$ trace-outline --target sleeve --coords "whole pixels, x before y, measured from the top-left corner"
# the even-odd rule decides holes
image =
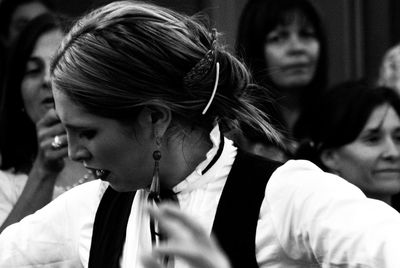
[[[87,249],[87,254],[90,248],[91,234],[94,218],[100,198],[98,190],[98,184],[96,180],[76,187],[63,194],[44,207],[33,214],[26,217],[18,223],[11,225],[0,234],[0,267],[83,267],[81,254],[82,249]]]
[[[272,225],[274,239],[281,251],[281,256],[285,256],[289,262],[318,265],[322,267],[370,267],[391,268],[400,267],[400,259],[398,253],[400,246],[400,214],[390,206],[380,201],[368,198],[354,185],[335,175],[323,172],[310,162],[301,160],[289,162],[277,170],[271,177],[266,189],[266,194],[261,210],[261,219],[257,230],[261,232],[260,237],[257,233],[259,248],[258,257],[265,259],[265,248],[269,247],[268,243],[271,239],[265,232],[267,224]]]
[[[25,184],[27,180],[27,176],[24,174],[15,175],[11,173],[0,171],[0,227],[6,219],[16,203],[22,192]]]

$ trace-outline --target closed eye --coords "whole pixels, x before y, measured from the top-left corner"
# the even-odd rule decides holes
[[[25,73],[25,75],[36,75],[41,73],[44,69],[44,63],[39,58],[35,57],[31,57],[28,62],[26,66]]]
[[[79,136],[80,138],[91,139],[96,135],[96,131],[94,130],[84,130],[86,131],[81,131],[79,134]]]

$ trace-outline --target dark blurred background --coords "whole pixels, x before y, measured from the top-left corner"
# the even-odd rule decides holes
[[[391,46],[400,41],[400,0],[311,0],[320,11],[328,37],[330,69],[330,84],[352,79],[365,78],[372,81],[376,78],[381,59],[385,51]],[[152,2],[189,14],[200,12],[206,13],[218,30],[224,32],[224,37],[229,47],[233,49],[237,25],[241,11],[247,0],[153,0]],[[87,10],[111,1],[103,0],[52,0],[60,11],[74,16],[78,16]]]

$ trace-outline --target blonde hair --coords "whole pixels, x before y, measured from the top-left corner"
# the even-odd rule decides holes
[[[266,139],[281,145],[281,135],[268,122],[268,116],[255,106],[256,97],[245,93],[250,81],[250,75],[244,65],[222,47],[206,27],[195,18],[180,14],[166,8],[136,1],[120,1],[112,3],[93,11],[79,20],[74,26],[64,40],[53,62],[51,71],[53,84],[78,104],[93,114],[118,120],[133,119],[141,107],[155,105],[168,107],[177,121],[210,130],[216,121],[229,128],[239,127],[241,121],[266,134]],[[218,87],[213,101],[205,116],[201,113],[211,96],[215,79],[215,62],[220,63],[220,71]],[[213,56],[208,65],[198,67],[198,63],[211,51]],[[183,80],[189,72],[193,72],[194,67],[196,74],[190,84]]]

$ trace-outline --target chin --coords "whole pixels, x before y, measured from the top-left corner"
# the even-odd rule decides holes
[[[310,79],[288,79],[285,81],[280,82],[282,83],[275,83],[278,87],[286,90],[289,92],[292,90],[297,90],[309,86],[311,81]]]
[[[118,181],[112,180],[110,180],[109,183],[112,189],[118,192],[133,192],[141,189],[144,188],[136,185],[131,185],[124,183],[118,183]]]
[[[376,191],[370,191],[376,193],[376,195],[389,196],[391,196],[400,193],[400,183],[396,182],[392,182],[390,183],[386,183],[382,185],[381,185],[375,189],[374,190]]]
[[[111,188],[116,191],[119,192],[131,192],[135,190],[130,190],[128,187],[119,185],[114,183],[110,183]]]
[[[292,79],[293,80],[288,79],[286,87],[289,88],[298,88],[307,87],[311,82],[311,78],[305,77],[306,78],[301,77],[300,78]]]

